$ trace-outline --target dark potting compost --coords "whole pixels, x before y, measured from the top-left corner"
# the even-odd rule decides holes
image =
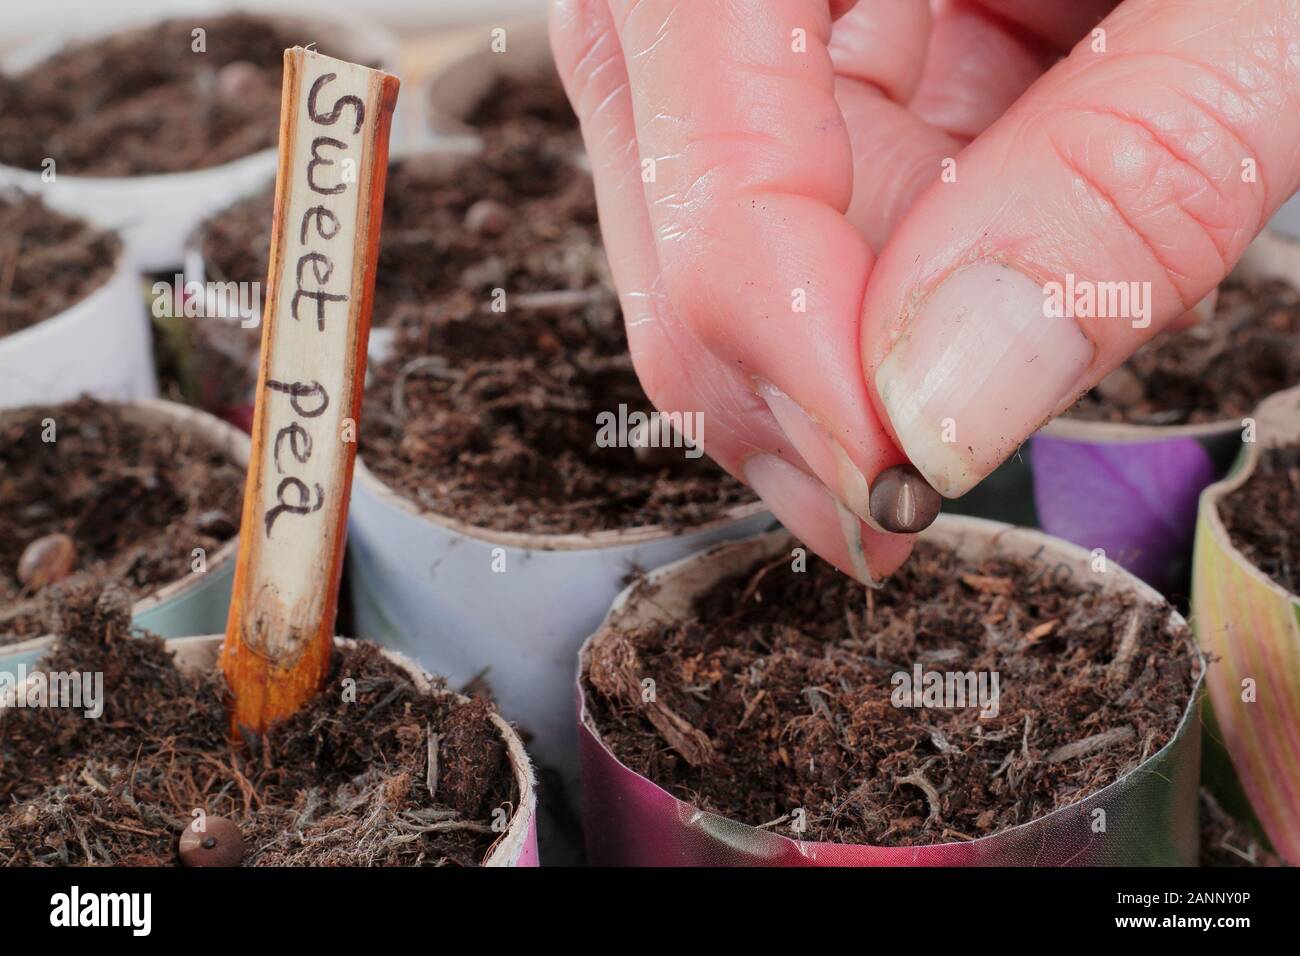
[[[196,676],[178,671],[163,641],[151,636],[128,637],[130,600],[122,591],[65,587],[62,601],[64,630],[43,665],[54,672],[103,674],[102,714],[95,720],[72,708],[17,708],[0,713],[0,865],[175,865],[179,842],[197,809],[239,827],[243,865],[478,865],[499,835],[491,826],[497,807],[509,813],[519,802],[507,754],[486,702],[425,694],[373,645],[361,644],[337,650],[326,688],[298,713],[238,749],[229,744],[225,687],[219,671]],[[355,700],[343,694],[346,680],[355,681]]]
[[[542,77],[523,77],[497,76],[489,88],[466,117],[466,122],[487,137],[517,131],[525,132],[532,141],[550,139],[570,149],[582,148],[580,127],[558,75],[553,70]]]
[[[796,574],[787,556],[723,580],[698,598],[692,620],[614,634],[592,646],[584,677],[588,706],[604,741],[621,761],[687,803],[753,826],[780,826],[796,806],[807,813],[803,840],[899,846],[974,839],[1036,819],[1114,782],[1170,740],[1187,708],[1198,669],[1187,627],[1175,626],[1168,612],[1076,584],[1049,566],[1004,557],[970,562],[947,549],[925,542],[880,591],[866,590],[820,561]],[[997,715],[982,718],[980,706],[916,706],[899,675],[914,675],[919,666],[925,672],[998,674]],[[655,701],[642,703],[645,679],[655,681]]]
[[[1219,512],[1233,545],[1253,564],[1290,593],[1300,593],[1300,446],[1288,446],[1262,450],[1254,472],[1241,487],[1219,500]]]
[[[1072,418],[1143,425],[1198,424],[1237,419],[1249,415],[1260,399],[1300,382],[1300,290],[1282,281],[1232,278],[1221,285],[1215,316],[1208,322],[1188,329],[1160,334],[1078,401],[1067,413]]]
[[[172,20],[66,48],[19,75],[0,75],[0,164],[39,170],[47,159],[54,159],[58,174],[110,177],[191,171],[226,163],[275,146],[278,137],[283,51],[317,38],[292,34],[270,20],[246,14]],[[195,29],[206,31],[198,50]]]
[[[71,539],[71,574],[90,580],[118,583],[136,600],[191,573],[195,547],[204,549],[208,558],[238,531],[244,483],[243,470],[215,443],[170,423],[145,425],[125,419],[118,407],[86,398],[70,404],[5,411],[0,416],[0,644],[49,633],[47,589],[54,581],[20,572],[20,566],[59,560],[65,550],[42,540],[57,535]]]
[[[15,333],[61,313],[103,285],[112,275],[121,245],[116,235],[48,209],[40,197],[14,192],[0,195],[0,337]]]
[[[429,510],[492,530],[564,533],[653,525],[687,528],[719,517],[730,507],[753,499],[746,489],[704,458],[688,459],[683,448],[658,448],[656,457],[598,444],[598,414],[652,410],[632,367],[618,301],[610,285],[591,181],[559,151],[501,137],[451,169],[416,158],[395,164],[389,174],[375,290],[374,322],[396,329],[392,357],[372,370],[366,391],[359,448],[368,467],[409,499]],[[265,275],[271,201],[265,196],[236,207],[209,223],[201,241],[216,280]],[[246,333],[250,358],[256,354],[256,336]]]

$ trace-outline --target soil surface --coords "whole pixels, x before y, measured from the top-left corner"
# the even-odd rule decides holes
[[[632,369],[619,305],[610,285],[590,178],[574,169],[562,150],[537,143],[517,127],[492,139],[483,155],[461,161],[450,171],[437,161],[415,159],[393,164],[388,181],[374,302],[373,325],[395,330],[393,356],[371,372],[362,419],[361,451],[369,468],[413,501],[432,511],[495,530],[564,533],[658,524],[674,527],[696,526],[753,496],[705,458],[687,460],[682,450],[646,465],[628,447],[598,447],[598,413],[652,409]],[[271,208],[270,194],[240,204],[208,224],[200,242],[214,279],[245,280],[265,276]],[[238,326],[209,323],[227,356]],[[505,289],[505,312],[493,311],[495,289]],[[255,332],[243,332],[251,357],[257,353]],[[242,387],[251,395],[252,375]]]
[[[1263,449],[1254,473],[1240,488],[1220,500],[1219,511],[1232,542],[1252,563],[1289,592],[1300,595],[1300,446]]]
[[[293,33],[258,16],[231,15],[178,19],[66,48],[19,76],[0,75],[0,163],[38,170],[47,158],[55,161],[58,174],[112,177],[195,170],[223,164],[277,145],[279,123],[283,50],[317,37]],[[205,51],[195,51],[194,29],[205,29]]]
[[[583,147],[579,122],[570,104],[558,75],[551,71],[542,78],[519,78],[498,76],[464,121],[488,138],[502,131],[522,128],[538,138],[546,137],[573,151]]]
[[[200,676],[179,673],[162,641],[151,636],[128,638],[129,600],[121,591],[67,587],[62,603],[66,632],[46,660],[52,671],[103,673],[103,714],[86,720],[81,709],[17,709],[0,716],[0,865],[175,865],[178,840],[196,808],[237,823],[246,847],[242,865],[477,865],[499,835],[491,827],[498,806],[510,813],[518,800],[503,743],[481,698],[467,703],[423,694],[369,643],[337,652],[326,689],[299,713],[238,750],[228,744],[223,681],[218,672]],[[336,690],[347,677],[355,681],[355,700],[347,703]],[[435,737],[436,769],[430,773],[430,736]]]
[[[1210,322],[1185,330],[1159,335],[1072,407],[1067,414],[1072,418],[1146,425],[1182,425],[1234,420],[1249,415],[1259,401],[1275,392],[1300,383],[1300,290],[1278,280],[1261,281],[1229,279],[1221,286],[1215,316]]]
[[[978,838],[1040,817],[1110,784],[1170,740],[1187,707],[1197,668],[1187,628],[1173,627],[1165,611],[1136,607],[1077,585],[1060,571],[1003,558],[973,564],[924,542],[880,591],[866,590],[820,561],[795,574],[786,555],[724,580],[699,598],[694,618],[679,625],[647,627],[606,641],[593,651],[586,674],[588,705],[605,740],[622,761],[688,803],[739,821],[787,833],[792,809],[806,810],[806,840],[898,846]],[[911,674],[918,662],[925,671],[999,673],[998,714],[981,719],[979,707],[927,708],[894,705],[895,673]],[[642,704],[643,679],[655,679],[656,702]]]
[[[59,214],[47,208],[40,197],[16,193],[0,194],[0,337],[19,331],[58,314],[87,296],[106,282],[113,273],[121,243],[114,234],[94,227],[81,220]]]
[[[123,420],[115,407],[84,399],[72,404],[7,411],[0,415],[0,644],[49,633],[49,585],[34,593],[17,579],[20,556],[33,540],[61,532],[73,538],[77,556],[73,576],[122,585],[137,600],[191,573],[193,548],[204,548],[209,560],[238,531],[245,474],[218,445],[170,425],[147,427]],[[45,419],[53,419],[55,442],[43,441]]]

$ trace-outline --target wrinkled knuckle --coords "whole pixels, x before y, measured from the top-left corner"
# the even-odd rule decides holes
[[[1257,202],[1241,185],[1241,166],[1228,160],[1237,149],[1188,149],[1153,122],[1117,111],[1095,109],[1074,114],[1054,127],[1049,139],[1067,174],[1103,209],[1128,247],[1139,246],[1163,273],[1188,308],[1200,297],[1206,276],[1223,276],[1240,254],[1251,233],[1249,209]]]

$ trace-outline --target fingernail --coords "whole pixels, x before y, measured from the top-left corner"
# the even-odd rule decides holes
[[[877,523],[886,531],[896,533],[917,533],[932,524],[940,512],[942,498],[925,480],[913,465],[903,464],[884,469],[872,485],[870,500],[872,513]]]
[[[755,392],[763,399],[794,448],[818,477],[849,510],[864,521],[875,523],[870,504],[870,486],[864,475],[854,464],[844,449],[825,426],[811,417],[785,393],[770,383],[758,381]]]
[[[1094,355],[1094,346],[1070,317],[1048,317],[1042,284],[1009,266],[985,262],[962,268],[945,279],[908,319],[901,335],[876,372],[876,388],[904,451],[935,490],[950,498],[965,493],[1009,456],[1077,388]]]
[[[773,455],[759,453],[746,461],[743,468],[746,481],[790,532],[813,550],[862,583],[874,587],[880,586],[869,566],[863,542],[863,523],[840,502],[830,495],[822,483],[796,467]]]

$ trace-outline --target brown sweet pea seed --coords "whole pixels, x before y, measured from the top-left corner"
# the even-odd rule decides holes
[[[230,867],[239,865],[244,855],[244,845],[242,835],[237,825],[227,818],[207,815],[204,819],[204,830],[196,832],[191,825],[186,827],[180,838],[178,849],[181,862],[187,867]]]
[[[75,567],[77,559],[76,547],[71,537],[62,533],[55,533],[33,540],[22,552],[17,567],[17,577],[21,584],[34,590],[38,590],[69,575]]]
[[[476,235],[496,236],[502,234],[509,225],[510,212],[503,204],[490,199],[481,199],[472,204],[465,213],[464,224],[467,230]]]
[[[871,486],[869,501],[872,516],[884,530],[895,533],[916,533],[931,525],[939,514],[942,500],[938,492],[928,484],[917,469],[909,463],[890,467],[881,472]]]
[[[235,61],[225,65],[218,71],[216,79],[216,92],[221,99],[231,102],[241,101],[256,94],[265,84],[266,80],[261,69],[253,63],[245,61]]]

